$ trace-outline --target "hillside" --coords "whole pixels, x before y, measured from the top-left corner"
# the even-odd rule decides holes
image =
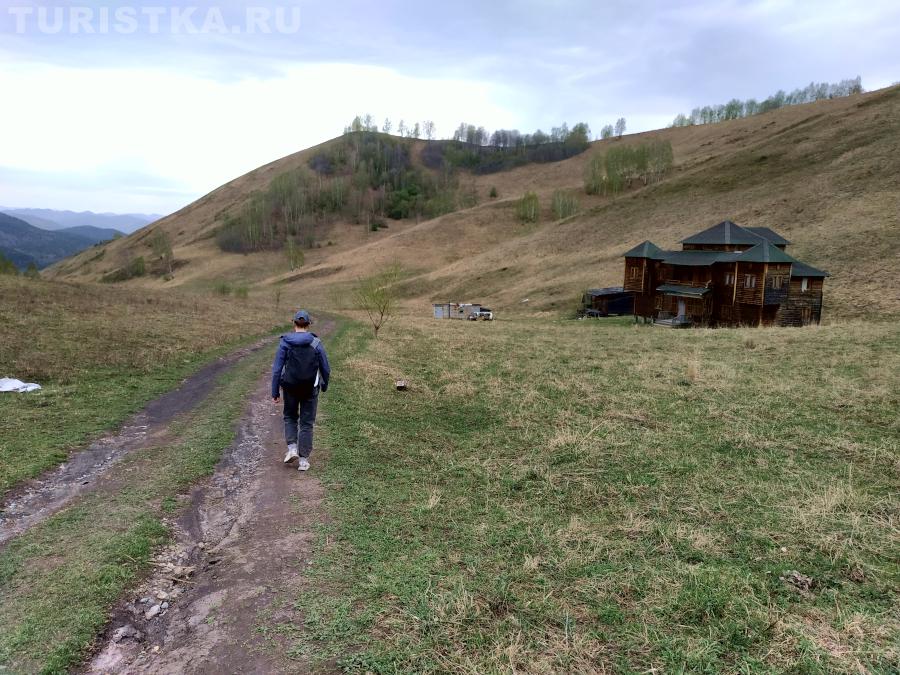
[[[95,281],[139,256],[153,257],[151,238],[157,229],[166,232],[173,245],[177,271],[170,282],[152,274],[126,283],[154,286],[171,285],[206,288],[222,280],[245,282],[261,289],[282,281],[288,293],[301,292],[305,302],[334,305],[342,287],[395,261],[409,274],[402,288],[409,304],[420,307],[433,299],[473,299],[501,310],[567,312],[586,287],[622,283],[622,252],[645,239],[672,248],[684,236],[727,218],[746,226],[770,227],[792,240],[791,254],[834,275],[827,281],[825,318],[897,314],[900,305],[889,270],[900,254],[891,246],[900,231],[900,87],[784,108],[765,114],[716,124],[667,129],[592,143],[587,152],[554,163],[532,164],[485,176],[459,172],[460,189],[475,197],[477,205],[416,223],[415,219],[387,220],[387,230],[373,231],[364,225],[338,220],[320,225],[299,269],[291,271],[284,252],[223,253],[214,236],[228,218],[286,172],[306,168],[316,154],[343,142],[340,138],[272,162],[221,187],[151,227],[55,266],[51,273],[64,278]],[[662,181],[645,186],[639,183],[617,197],[587,196],[582,189],[585,169],[592,157],[618,144],[634,144],[654,139],[671,141],[676,166]],[[514,215],[514,203],[527,189],[536,191],[543,209],[538,224],[521,225]],[[559,188],[579,195],[580,214],[555,222],[549,208],[552,193]],[[427,141],[410,141],[412,162],[427,173],[420,157]],[[328,176],[318,176],[319,185],[329,186]],[[498,199],[489,199],[490,188],[497,188]]]
[[[48,231],[33,226],[24,221],[0,212],[0,251],[19,268],[24,269],[33,261],[38,268],[42,268],[57,261],[89,248],[98,241],[94,236],[87,236],[78,230]]]
[[[76,235],[84,238],[88,240],[93,244],[111,240],[126,235],[122,231],[112,228],[104,228],[87,225],[78,226],[63,228],[57,231],[61,233],[66,233]]]

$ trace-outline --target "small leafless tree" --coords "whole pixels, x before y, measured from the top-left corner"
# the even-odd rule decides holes
[[[365,311],[373,328],[376,339],[381,328],[397,309],[398,297],[396,286],[402,275],[402,269],[397,265],[392,265],[383,271],[368,278],[359,280],[353,292],[355,308]]]

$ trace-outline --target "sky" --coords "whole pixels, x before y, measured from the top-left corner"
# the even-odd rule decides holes
[[[867,91],[900,81],[900,3],[895,0],[788,2],[773,0],[582,0],[326,1],[177,2],[154,0],[145,4],[0,0],[0,124],[0,202],[3,206],[170,214],[224,183],[263,164],[339,135],[356,114],[371,113],[379,124],[433,120],[439,137],[448,136],[463,121],[493,129],[514,127],[526,132],[585,121],[594,131],[625,116],[628,133],[663,127],[678,113],[737,97],[762,99],[778,90],[860,76]]]

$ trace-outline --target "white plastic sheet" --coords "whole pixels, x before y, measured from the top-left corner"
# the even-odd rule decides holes
[[[33,383],[25,383],[20,380],[11,378],[0,378],[0,392],[8,392],[25,393],[41,389],[40,385]]]

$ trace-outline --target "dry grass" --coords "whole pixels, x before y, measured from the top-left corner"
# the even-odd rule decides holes
[[[9,374],[42,382],[70,384],[82,373],[95,368],[121,369],[136,374],[146,373],[200,351],[211,351],[267,332],[277,325],[287,324],[293,307],[286,302],[277,310],[272,300],[261,293],[245,300],[142,289],[123,289],[106,286],[90,286],[2,277],[0,281],[0,321],[4,327],[0,339],[0,364]]]
[[[900,230],[900,90],[896,87],[864,95],[785,108],[765,115],[713,125],[663,130],[593,144],[589,152],[562,162],[528,166],[472,179],[483,201],[477,207],[418,224],[393,222],[388,232],[368,233],[358,226],[336,224],[326,237],[336,245],[310,251],[302,276],[288,286],[322,306],[334,289],[398,261],[414,275],[402,286],[411,306],[420,307],[434,298],[469,298],[488,303],[505,313],[549,311],[557,315],[571,310],[584,288],[622,283],[621,252],[648,237],[663,247],[674,247],[682,237],[727,217],[749,226],[770,226],[793,240],[790,253],[835,275],[826,282],[825,321],[858,316],[896,315],[900,310],[900,298],[891,284],[899,253],[891,245]],[[236,180],[161,222],[176,242],[176,257],[188,261],[172,283],[202,287],[220,278],[266,284],[290,278],[285,261],[274,252],[247,256],[220,254],[211,239],[201,237],[213,227],[216,214],[242,200],[281,171],[305,163],[314,148],[277,161]],[[513,204],[526,190],[535,190],[546,205],[554,190],[579,190],[586,163],[609,144],[660,137],[672,141],[678,166],[671,176],[660,184],[632,191],[614,199],[583,196],[584,213],[558,223],[546,212],[538,225],[522,226],[514,219]],[[147,248],[137,235],[109,245],[109,255],[85,267],[86,254],[57,268],[77,278],[93,278]],[[497,201],[485,198],[493,185],[500,191]],[[157,285],[162,282],[146,279],[131,283]]]
[[[27,395],[4,394],[0,400],[0,492],[64,460],[71,449],[121,422],[150,398],[176,386],[190,372],[219,353],[287,323],[294,308],[285,301],[277,309],[269,296],[258,292],[245,299],[144,289],[127,289],[0,277],[0,375],[41,383],[43,391]]]

